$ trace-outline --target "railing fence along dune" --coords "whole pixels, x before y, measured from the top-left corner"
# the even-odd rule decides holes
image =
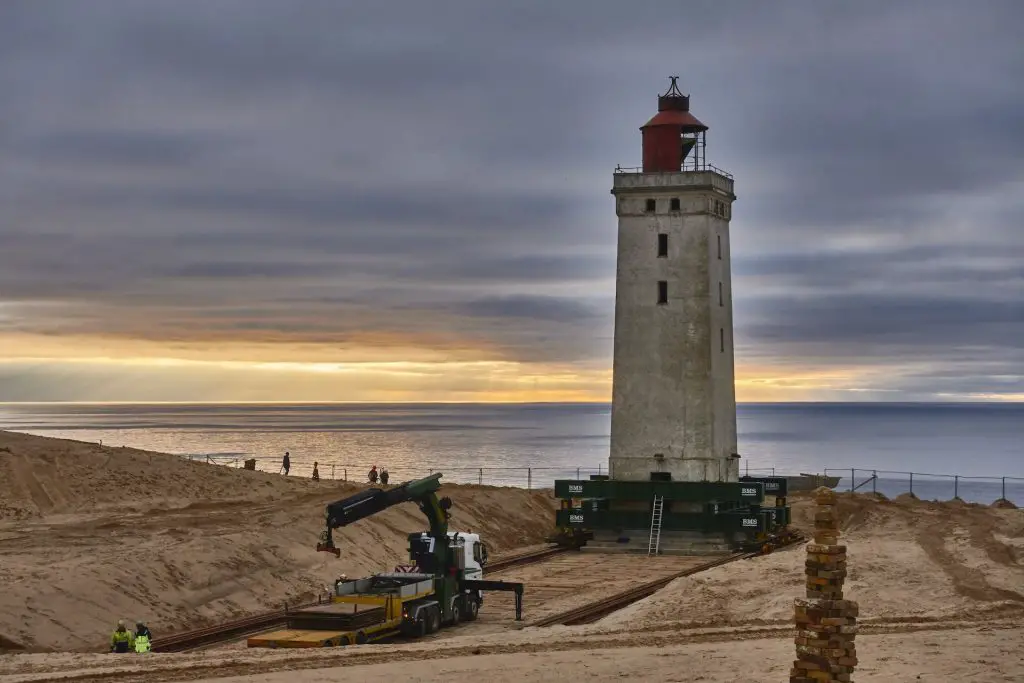
[[[891,498],[903,494],[912,494],[918,498],[930,500],[962,500],[966,502],[991,503],[1000,500],[1015,502],[1024,502],[1024,477],[1001,476],[997,477],[957,475],[855,468],[829,468],[824,471],[827,475],[841,477],[836,489],[840,490],[879,493]]]
[[[953,500],[989,504],[999,500],[1007,500],[1017,504],[1024,503],[1024,477],[1003,476],[995,477],[906,472],[860,468],[826,468],[824,474],[839,478],[836,490],[879,493],[891,498],[907,493],[929,500]],[[382,461],[377,467],[388,467],[391,484],[443,471],[446,482],[524,488],[551,488],[556,479],[585,479],[594,474],[607,474],[607,469],[601,464],[588,467],[405,467],[392,467]],[[242,468],[248,460],[257,471],[282,473],[281,459],[248,457],[244,454],[183,454],[187,459],[217,465]],[[321,479],[366,482],[372,464],[320,462],[317,470]],[[776,468],[745,468],[743,473],[758,476],[797,476],[797,473],[785,472]],[[302,460],[291,464],[289,476],[311,478],[313,464]]]

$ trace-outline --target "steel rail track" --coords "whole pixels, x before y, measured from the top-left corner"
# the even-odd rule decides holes
[[[575,625],[590,624],[614,612],[651,595],[663,588],[676,579],[698,573],[742,559],[747,559],[762,555],[762,550],[736,553],[639,585],[616,594],[567,611],[539,619],[527,625],[530,626]],[[788,542],[777,547],[781,548],[804,540],[801,536],[796,536]]]
[[[183,652],[219,643],[266,630],[285,622],[290,614],[296,610],[314,606],[321,603],[311,601],[282,609],[263,613],[206,627],[183,632],[152,640],[152,651],[157,652]]]
[[[284,624],[292,612],[323,603],[316,601],[311,601],[260,614],[215,625],[174,634],[153,640],[151,649],[155,652],[185,652],[227,642],[249,635],[262,632]],[[571,548],[551,547],[493,562],[486,567],[486,573],[491,574],[517,567],[540,562],[552,556],[571,550]]]
[[[498,561],[488,564],[485,568],[485,574],[491,574],[507,570],[512,568],[536,563],[545,560],[550,557],[574,550],[576,548],[555,546]]]

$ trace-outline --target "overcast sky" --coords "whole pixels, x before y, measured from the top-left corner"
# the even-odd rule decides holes
[[[1024,396],[1024,48],[1024,4],[1017,0],[890,2],[606,2],[456,2],[3,0],[0,11],[0,400],[608,399],[610,377],[616,222],[610,188],[614,165],[639,165],[640,132],[674,74],[697,116],[709,126],[708,160],[736,176],[732,240],[739,399],[751,400],[940,400]]]

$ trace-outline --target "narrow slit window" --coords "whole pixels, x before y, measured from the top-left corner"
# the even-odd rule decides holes
[[[719,307],[724,306],[723,299],[723,283],[719,281],[718,286],[718,291]]]
[[[668,257],[668,234],[662,233],[658,233],[657,256],[660,257]]]
[[[718,260],[722,260],[722,248],[721,235],[717,235],[717,256]]]
[[[680,211],[680,198],[672,198],[670,201],[670,211]]]
[[[657,304],[667,304],[668,300],[668,285],[667,281],[658,281],[658,295]]]
[[[720,328],[720,352],[724,353],[725,349],[724,338],[724,328]]]
[[[656,211],[656,199],[647,199],[645,205],[645,211],[648,213],[652,213]]]

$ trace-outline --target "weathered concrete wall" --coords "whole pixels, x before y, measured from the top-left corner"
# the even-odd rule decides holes
[[[734,193],[731,179],[710,171],[667,173],[615,173],[613,191],[619,217],[610,467],[611,478],[649,480],[651,472],[670,472],[674,481],[737,481],[739,472],[738,461],[730,456],[736,452],[736,431],[729,238],[729,220]],[[667,256],[658,256],[658,234],[668,234]],[[667,282],[667,303],[658,304],[658,281]],[[649,198],[657,202],[653,214],[645,210]],[[672,199],[679,199],[679,210],[672,210]]]

